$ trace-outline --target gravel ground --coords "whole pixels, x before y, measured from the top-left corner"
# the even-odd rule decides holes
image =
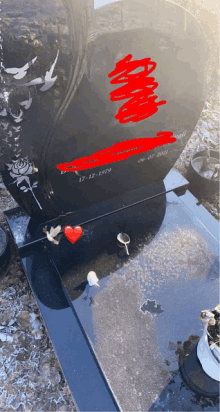
[[[199,120],[193,133],[184,150],[175,165],[176,169],[186,177],[190,160],[196,151],[205,149],[204,148],[203,138],[211,139],[216,146],[215,146],[214,150],[220,151],[219,128],[220,85],[219,54],[219,18],[220,16],[219,5],[217,1],[205,0],[202,1],[198,0],[178,0],[174,2],[184,7],[194,15],[200,23],[205,33],[211,51],[210,70],[208,79],[209,85],[209,89],[206,103]],[[219,193],[211,198],[205,198],[201,199],[201,202],[206,209],[215,217],[217,221],[220,221],[220,204]]]
[[[75,407],[70,393],[57,358],[47,334],[38,308],[23,270],[19,256],[10,237],[11,256],[9,267],[0,278],[0,411],[76,411]],[[218,49],[219,45],[218,34],[218,26],[219,8],[216,0],[212,4],[211,0],[179,0],[175,2],[184,7],[197,17],[204,29],[212,51],[212,57],[209,84],[209,92],[206,104],[198,123],[191,138],[175,166],[185,177],[190,159],[196,150],[203,145],[202,141],[203,137],[209,137],[218,145],[216,149],[220,149],[218,140],[219,126],[219,111],[220,89],[219,84],[220,74],[218,70]],[[16,203],[6,190],[0,177],[0,225],[7,228],[3,213],[3,211],[16,207]],[[212,199],[203,199],[202,203],[219,221],[220,217],[219,197],[216,196]],[[119,4],[114,2],[114,6],[119,11]]]
[[[2,212],[7,209],[17,207],[16,203],[6,190],[0,177],[0,225],[6,229],[9,237],[11,252],[11,256],[9,266],[0,276],[0,411],[68,411],[76,411],[71,395],[55,353],[44,326],[39,310],[23,269],[19,255],[11,237]]]

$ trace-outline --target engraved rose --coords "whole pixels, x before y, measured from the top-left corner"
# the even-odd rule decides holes
[[[28,160],[28,158],[21,158],[16,160],[12,160],[12,164],[6,164],[11,173],[9,173],[11,177],[15,178],[15,180],[11,183],[9,184],[17,184],[17,187],[19,187],[21,191],[26,192],[31,191],[31,192],[37,203],[40,209],[42,209],[42,208],[35,195],[33,191],[38,185],[38,181],[35,181],[32,186],[29,178],[28,175],[30,175],[37,171],[37,170]],[[24,181],[26,182],[28,186],[18,186]]]
[[[28,175],[33,173],[33,168],[31,164],[29,163],[27,159],[24,159],[22,158],[17,160],[11,165],[10,174],[11,177],[17,177],[23,175]]]

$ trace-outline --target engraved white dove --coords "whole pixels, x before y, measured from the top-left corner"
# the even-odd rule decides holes
[[[8,110],[4,109],[0,112],[0,116],[5,116],[3,117],[7,116],[7,111]]]
[[[45,83],[43,87],[39,90],[41,91],[45,91],[52,87],[56,80],[58,76],[55,76],[53,79],[52,77],[55,66],[56,65],[59,53],[59,51],[58,49],[57,55],[49,71],[47,71],[45,77],[40,77],[33,80],[29,82],[22,85],[23,86],[29,86],[41,84]]]
[[[30,107],[32,103],[33,98],[32,100],[31,96],[29,91],[29,99],[19,103],[20,105],[24,107],[24,109],[28,110]]]
[[[19,123],[23,120],[22,118],[23,112],[21,109],[19,115],[17,116],[12,113],[10,109],[9,111],[10,113],[13,118],[13,119],[15,123]]]
[[[27,73],[27,71],[32,64],[36,61],[37,57],[37,56],[34,58],[23,66],[24,67],[18,68],[5,68],[4,71],[9,74],[16,74],[13,77],[18,80],[24,78]]]
[[[21,127],[22,126],[16,126],[18,127],[12,126],[12,129],[16,131],[14,132],[19,132]]]
[[[3,130],[6,131],[9,125],[9,123],[3,123],[2,121],[1,125],[3,126]]]

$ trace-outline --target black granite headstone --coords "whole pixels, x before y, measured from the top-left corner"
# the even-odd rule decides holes
[[[1,80],[2,84],[1,105],[2,130],[6,136],[4,181],[13,196],[33,218],[38,220],[77,210],[163,180],[174,164],[192,134],[201,112],[206,95],[206,72],[209,52],[200,25],[191,14],[179,6],[161,0],[154,4],[148,1],[118,2],[96,10],[92,28],[87,0],[61,1],[52,0],[45,2],[35,0],[29,3],[27,8],[24,2],[19,1],[19,14],[14,12],[13,1],[9,0],[2,8],[3,39]],[[130,54],[131,61],[149,59],[157,65],[148,77],[151,88],[155,81],[158,85],[151,93],[151,97],[157,96],[156,102],[163,102],[155,111],[142,119],[130,120],[122,124],[116,116],[119,110],[128,100],[124,99],[115,101],[110,100],[110,93],[119,88],[121,84],[109,84],[116,76],[108,76],[115,68],[117,63]],[[110,148],[114,144],[141,138],[156,138],[159,132],[172,132],[176,141],[113,163],[109,163],[86,170],[62,172],[57,166],[87,156],[91,156],[101,150]],[[143,69],[142,63],[135,73]],[[138,113],[142,109],[139,100]]]

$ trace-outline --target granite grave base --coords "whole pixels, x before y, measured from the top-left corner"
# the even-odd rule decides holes
[[[96,215],[89,209],[61,217],[48,223],[48,227],[55,226],[58,222],[63,226],[80,224],[84,231],[82,236],[73,246],[63,234],[58,247],[46,240],[41,228],[27,233],[30,218],[19,208],[4,213],[18,249],[31,287],[40,309],[44,322],[76,404],[78,411],[168,411],[199,410],[198,394],[185,384],[180,372],[181,362],[188,342],[197,342],[202,334],[202,328],[198,316],[203,308],[212,308],[218,303],[219,267],[219,252],[218,225],[214,218],[200,206],[196,205],[197,201],[187,189],[187,181],[173,170],[163,182],[163,189],[160,194],[139,198],[137,194],[129,194],[129,199],[117,200],[96,206]],[[129,257],[118,247],[116,239],[119,232],[125,232],[130,236]],[[87,282],[87,275],[93,269],[99,279],[100,288],[90,287]],[[218,411],[217,400],[213,400],[207,410]]]

